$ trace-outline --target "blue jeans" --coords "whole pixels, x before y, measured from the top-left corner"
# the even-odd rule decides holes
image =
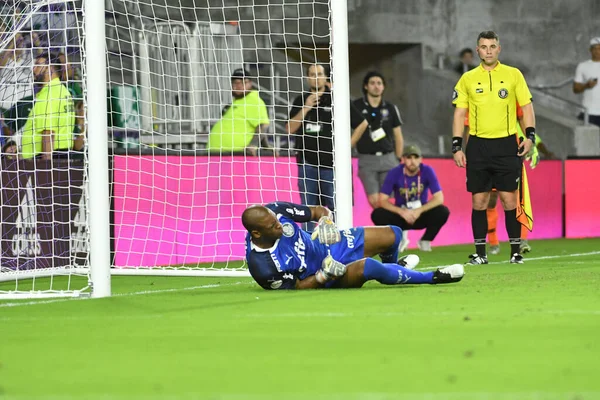
[[[315,206],[320,205],[325,206],[334,212],[334,183],[333,185],[334,172],[333,168],[323,167],[316,167],[311,165],[299,164],[298,177],[300,197],[302,205]],[[307,230],[312,230],[315,226],[309,223]]]

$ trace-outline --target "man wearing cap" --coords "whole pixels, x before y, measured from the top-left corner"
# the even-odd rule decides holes
[[[398,226],[403,230],[426,229],[418,243],[419,248],[424,251],[431,251],[431,243],[447,221],[450,213],[449,209],[443,205],[444,197],[440,184],[432,167],[422,163],[422,156],[420,148],[415,145],[405,147],[402,157],[403,163],[389,171],[379,194],[379,207],[372,212],[371,218],[375,225],[391,225]],[[399,247],[402,252],[406,246],[401,242]],[[390,202],[390,198],[393,194],[394,203]],[[428,192],[433,196],[428,201]]]
[[[358,154],[358,163],[359,169],[358,173],[367,194],[369,202],[373,208],[378,207],[379,192],[388,171],[397,166],[402,155],[403,143],[403,137],[401,128],[402,122],[398,108],[393,104],[384,100],[382,96],[385,89],[385,79],[379,72],[371,71],[366,74],[363,80],[363,89],[364,97],[355,100],[351,103],[359,113],[351,113],[351,123],[353,130],[351,141],[351,145],[356,147]],[[368,126],[368,130],[360,129],[366,119]]]
[[[252,90],[252,83],[246,70],[239,68],[234,71],[231,77],[233,103],[224,108],[222,118],[212,127],[209,137],[208,150],[212,152],[220,152],[224,153],[239,152],[246,150],[252,155],[256,155],[256,148],[251,145],[252,140],[257,132],[265,147],[269,147],[266,136],[269,123],[269,119],[266,106],[256,90]]]
[[[573,92],[577,94],[583,93],[582,100],[582,104],[587,110],[589,117],[589,122],[600,127],[600,86],[598,86],[598,79],[600,76],[600,37],[591,38],[590,47],[591,59],[578,64],[574,79],[573,88]]]
[[[60,61],[55,54],[44,53],[36,56],[33,72],[35,82],[43,86],[35,97],[34,103],[22,131],[22,137],[19,155],[24,159],[39,158],[47,160],[53,158],[69,157],[69,151],[73,146],[73,132],[75,120],[75,111],[72,96],[60,79]]]

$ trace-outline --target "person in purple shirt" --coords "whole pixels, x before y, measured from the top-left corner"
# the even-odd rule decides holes
[[[444,198],[440,184],[434,171],[430,166],[423,164],[421,151],[417,145],[411,145],[404,148],[402,159],[403,163],[389,171],[379,194],[379,208],[374,209],[371,215],[372,220],[375,225],[392,225],[400,227],[403,231],[415,229],[426,229],[423,235],[417,246],[423,251],[431,251],[431,243],[447,221],[450,213],[449,209],[443,205]],[[400,243],[400,252],[406,248],[406,243]],[[428,192],[433,196],[428,201]],[[391,195],[395,203],[389,201]]]

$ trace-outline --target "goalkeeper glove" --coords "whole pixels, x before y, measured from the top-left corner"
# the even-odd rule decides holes
[[[316,280],[321,284],[323,284],[331,280],[336,279],[344,275],[346,272],[347,266],[333,259],[331,255],[328,255],[322,262],[321,268],[315,275]]]
[[[324,216],[319,219],[317,226],[313,232],[312,231],[311,239],[315,241],[318,237],[320,244],[333,244],[338,242],[342,239],[339,231],[333,221],[329,216]]]
[[[527,153],[526,160],[530,160],[530,165],[531,169],[534,169],[538,164],[540,160],[539,156],[539,152],[537,148],[534,144],[532,148],[528,154]]]

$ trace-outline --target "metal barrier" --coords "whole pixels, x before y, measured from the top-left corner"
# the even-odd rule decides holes
[[[144,27],[140,33],[140,44],[139,53],[141,112],[142,128],[144,132],[156,132],[166,134],[180,134],[184,132],[190,132],[194,130],[192,70],[191,61],[190,39],[191,33],[188,27],[183,23],[169,22],[155,24],[151,27]]]
[[[212,123],[220,118],[222,107],[231,102],[231,84],[230,77],[233,70],[243,66],[241,37],[236,27],[230,27],[224,24],[204,23],[197,23],[193,30],[181,22],[165,22],[143,27],[140,33],[139,63],[142,131],[146,133],[160,133],[168,135],[207,133]]]
[[[139,30],[138,48],[132,50],[139,56],[134,59],[135,86],[139,84],[140,143],[170,148],[190,147],[203,148],[206,144],[211,126],[221,118],[223,107],[232,103],[231,86],[231,75],[234,70],[245,66],[243,56],[242,38],[237,25],[226,23],[197,22],[191,27],[182,22],[164,22],[142,25]],[[268,107],[271,124],[267,135],[276,148],[291,147],[290,138],[285,129],[289,100],[279,95],[280,77],[274,65],[270,63],[267,75],[263,75],[254,82],[254,88],[259,90]],[[271,43],[265,39],[265,43],[256,42],[257,49],[268,49]],[[257,68],[258,64],[248,64],[245,69]]]
[[[221,119],[222,109],[225,105],[231,104],[231,74],[235,69],[243,67],[242,40],[237,26],[226,24],[219,24],[203,22],[198,22],[195,27],[193,34],[194,45],[192,54],[193,66],[199,66],[193,69],[194,93],[195,93],[196,129],[201,132],[209,132],[211,123]]]

